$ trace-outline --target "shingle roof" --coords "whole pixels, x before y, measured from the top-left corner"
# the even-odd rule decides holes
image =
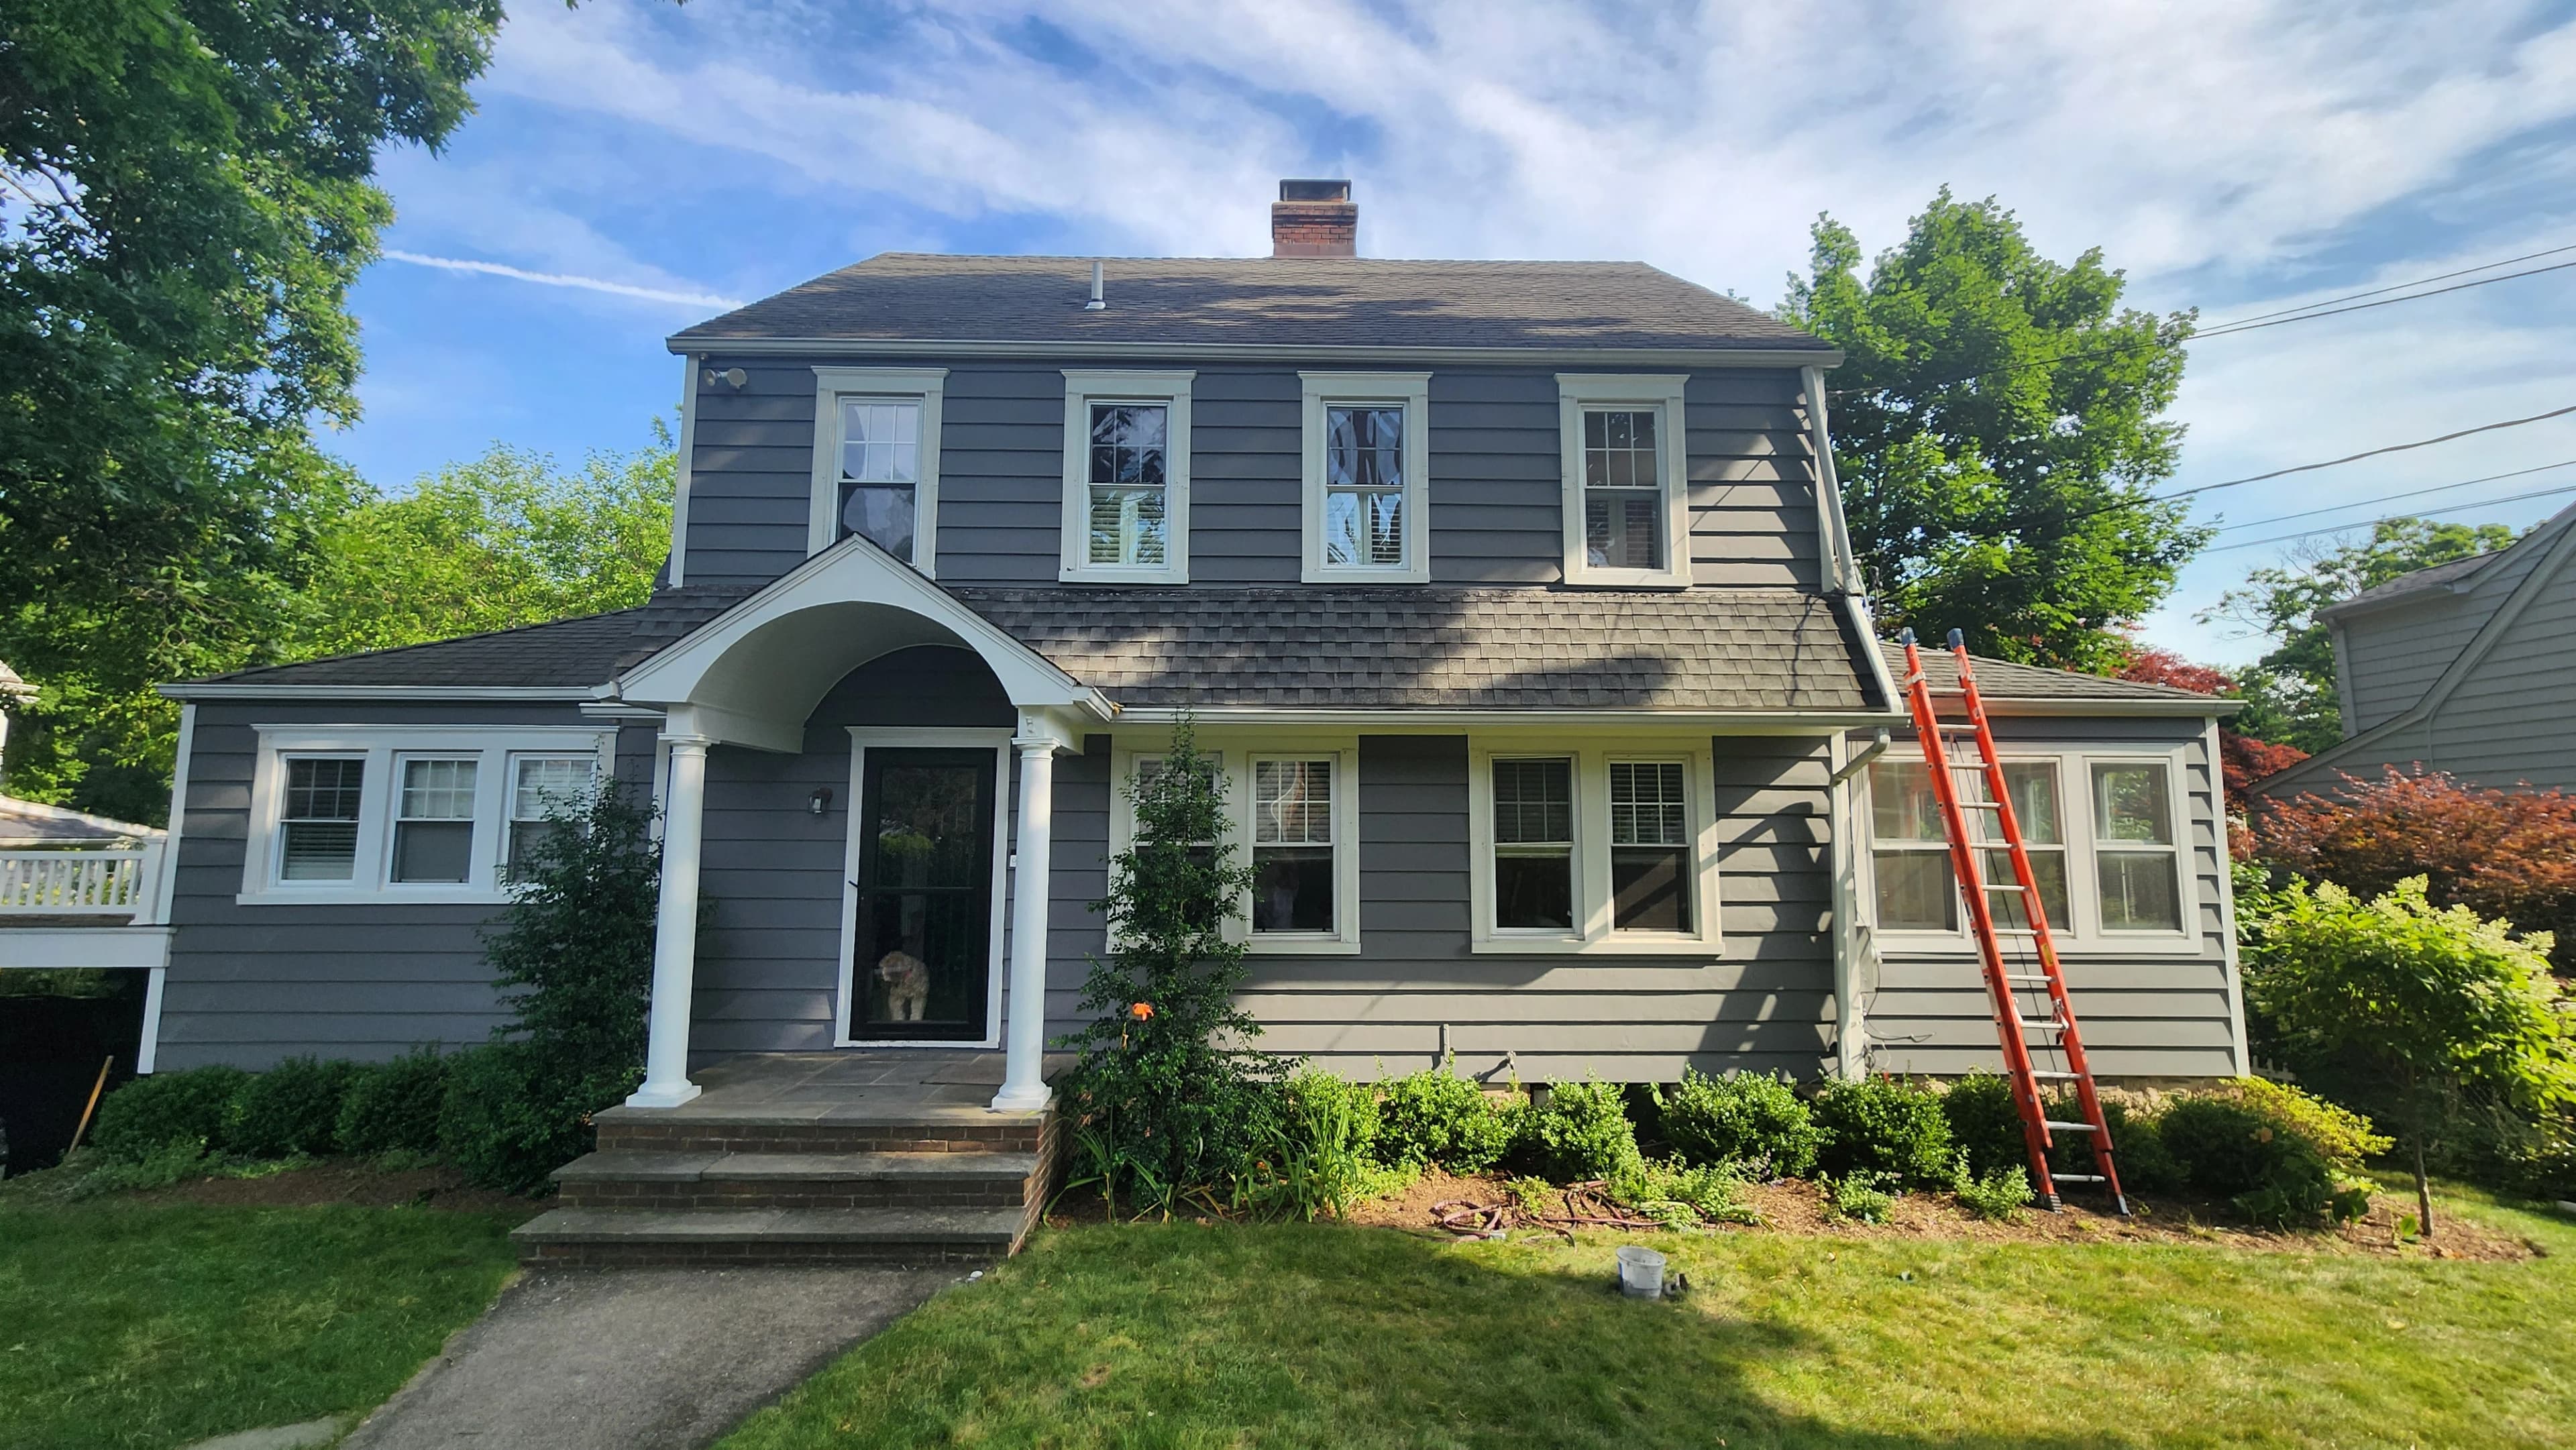
[[[1346,347],[1828,350],[1828,345],[1747,305],[1639,262],[1404,261],[1375,259],[1105,259],[1105,311],[1085,311],[1092,259],[886,253],[686,329],[671,340],[674,348],[773,338],[1263,345],[1271,348]]]
[[[1197,588],[1162,592],[1107,588],[954,589],[967,606],[1121,705],[1381,709],[1615,709],[1717,711],[1848,711],[1870,708],[1854,656],[1824,599],[1791,591],[1735,589],[1653,594],[1416,586],[1361,588]]]
[[[655,611],[649,606],[429,643],[285,665],[257,668],[216,676],[205,683],[266,685],[575,688],[602,684],[652,652],[640,646],[642,627],[651,621]]]
[[[2148,684],[1972,656],[1971,661],[1982,696],[1998,700],[2132,701],[2197,702],[2221,711],[2235,708],[2236,703],[2165,685]],[[1937,694],[1955,693],[1958,688],[1956,665],[1947,649],[1921,648],[1925,672]],[[1889,641],[1882,646],[1891,676],[1901,683],[1906,670],[1902,646]]]

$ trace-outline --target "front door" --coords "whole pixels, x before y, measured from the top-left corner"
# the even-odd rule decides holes
[[[859,830],[855,952],[847,1011],[849,1038],[864,1040],[983,1040],[988,1036],[996,767],[993,751],[874,748],[865,750]]]

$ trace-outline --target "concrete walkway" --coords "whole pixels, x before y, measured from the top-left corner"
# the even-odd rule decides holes
[[[451,1341],[443,1354],[344,1441],[349,1450],[519,1450],[696,1450],[816,1371],[849,1345],[873,1333],[962,1275],[958,1271],[855,1268],[553,1270],[514,1283],[490,1312]]]

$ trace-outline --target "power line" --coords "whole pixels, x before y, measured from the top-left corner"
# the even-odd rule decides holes
[[[2529,260],[2576,250],[2576,243],[2495,262],[2235,320],[2196,330],[2187,342],[2219,338],[2291,323],[2313,320],[2440,295],[2534,275],[2576,268],[2576,262],[2559,263],[2375,301],[2365,299]],[[2082,361],[2134,351],[2161,343],[2139,341],[2039,358],[1955,377],[1931,386],[1946,387],[2064,362]],[[1857,387],[1829,391],[1827,396],[1839,399],[1883,390],[1877,388]]]
[[[2224,552],[2286,542],[2302,538],[2395,522],[2403,519],[2430,517],[2434,515],[2487,507],[2576,492],[2576,484],[2557,487],[2412,513],[2322,527],[2257,540],[2221,545],[2203,552]]]
[[[2376,448],[2334,459],[2289,467],[2255,475],[2153,496],[2156,501],[2178,499],[2254,482],[2333,467],[2387,454],[2423,448],[2473,435],[2515,427],[2576,413],[2576,404],[2543,413],[2464,429],[2427,439]],[[2125,502],[2110,507],[2127,506]]]
[[[2261,519],[2223,525],[2216,531],[2223,534],[2333,512],[2422,496],[2576,465],[2576,458],[2555,463],[2426,488],[2356,500],[2342,504]]]

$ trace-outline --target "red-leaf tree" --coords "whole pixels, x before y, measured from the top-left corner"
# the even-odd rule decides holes
[[[2255,739],[2222,724],[2219,734],[2223,789],[2231,813],[2242,814],[2248,809],[2250,785],[2271,774],[2308,758],[2308,753],[2293,746]],[[2195,663],[2166,648],[2133,645],[2119,677],[2134,682],[2162,685],[2211,696],[2236,697],[2241,693],[2233,678],[2216,668]]]

